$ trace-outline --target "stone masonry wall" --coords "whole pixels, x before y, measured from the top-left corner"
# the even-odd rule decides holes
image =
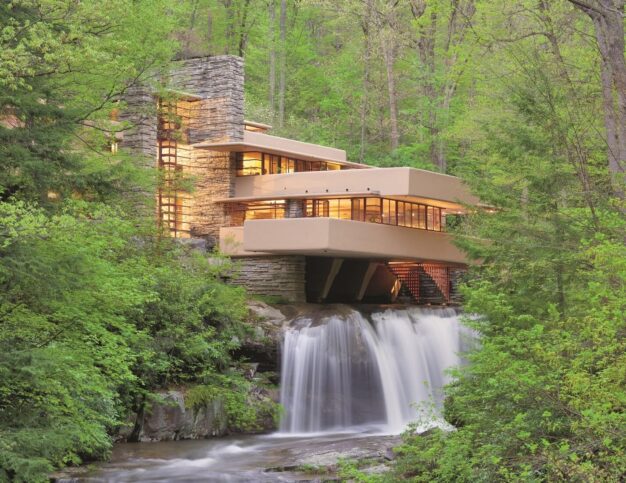
[[[152,168],[156,167],[157,145],[157,108],[155,98],[150,88],[143,86],[133,86],[127,90],[124,99],[126,106],[119,116],[120,121],[127,121],[131,126],[123,134],[122,146],[142,156],[142,164],[146,167]]]
[[[187,59],[179,61],[167,78],[159,81],[179,93],[185,108],[184,138],[186,143],[242,141],[244,132],[244,71],[243,58],[225,55]],[[235,155],[199,149],[191,149],[191,159],[185,163],[184,174],[191,175],[195,183],[187,215],[190,221],[191,237],[206,239],[208,249],[219,244],[219,227],[232,225],[242,214],[234,208],[215,200],[233,197],[236,176]],[[305,257],[289,256],[246,257],[239,259],[241,273],[236,283],[246,286],[252,294],[276,296],[292,302],[305,302]],[[120,114],[120,120],[129,121],[133,127],[124,133],[123,146],[143,155],[146,166],[156,167],[157,149],[157,97],[154,90],[146,86],[129,89],[125,96],[126,109]],[[288,202],[286,217],[302,216],[302,202]]]
[[[171,74],[170,83],[173,88],[202,97],[202,101],[190,102],[191,112],[187,134],[190,145],[204,141],[215,142],[239,141],[243,139],[244,125],[244,74],[243,59],[233,56],[217,56],[182,60]],[[195,149],[193,153],[193,159],[187,174],[193,176],[195,183],[191,213],[191,236],[206,238],[209,248],[219,244],[219,227],[229,224],[228,210],[224,204],[215,202],[218,199],[233,196],[235,180],[235,162],[234,155],[212,151]]]
[[[185,138],[188,143],[239,141],[243,139],[244,101],[244,72],[243,59],[233,56],[220,56],[195,58],[178,61],[167,79],[162,79],[171,89],[184,93],[200,97],[185,102],[189,117],[185,126]],[[205,238],[209,247],[215,246],[219,239],[219,227],[230,223],[225,204],[215,203],[217,199],[230,197],[234,194],[235,172],[234,155],[205,150],[193,149],[183,174],[193,177],[195,187],[187,216],[190,221],[191,236]],[[124,98],[126,106],[120,116],[120,120],[129,121],[133,126],[124,133],[122,145],[143,156],[145,165],[155,168],[157,155],[157,96],[151,88],[144,86],[129,89]]]
[[[243,139],[244,125],[244,66],[242,58],[228,55],[195,58],[178,61],[175,70],[171,73],[169,84],[174,88],[202,97],[202,101],[195,103],[199,112],[193,116],[198,122],[190,133],[190,143],[195,143],[207,140],[214,142],[229,141],[239,141]]]
[[[233,283],[245,286],[251,294],[274,296],[293,303],[306,302],[305,287],[305,256],[260,256],[258,257],[242,257],[237,260],[240,267],[240,275]]]

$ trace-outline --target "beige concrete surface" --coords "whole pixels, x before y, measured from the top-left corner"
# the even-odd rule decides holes
[[[445,233],[378,224],[328,218],[291,218],[270,220],[249,220],[244,223],[243,232],[243,254],[258,253],[286,254],[316,256],[330,256],[352,258],[366,258],[388,260],[434,261],[455,264],[467,264],[464,254],[452,243],[451,235]]]
[[[275,175],[238,177],[235,181],[234,200],[269,199],[282,199],[290,197],[359,196],[369,193],[373,195],[426,203],[450,209],[460,208],[459,202],[473,205],[478,204],[478,198],[472,195],[461,179],[456,177],[428,171],[405,167],[397,168],[375,168],[364,170],[351,170],[308,172]]]
[[[243,242],[244,232],[244,226],[239,226],[237,227],[221,227],[219,234],[219,249],[221,253],[231,256],[252,256],[271,255],[271,253],[267,253],[248,251],[244,250]]]
[[[244,131],[243,141],[231,142],[217,142],[219,143],[205,142],[197,143],[192,146],[196,149],[207,149],[216,151],[233,152],[260,151],[266,153],[287,156],[298,159],[314,161],[328,161],[348,166],[352,168],[369,168],[369,166],[358,163],[350,162],[346,160],[346,152],[339,149],[318,145],[265,134],[261,132],[249,131]]]

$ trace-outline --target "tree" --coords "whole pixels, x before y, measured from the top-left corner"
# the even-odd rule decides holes
[[[570,3],[590,17],[593,23],[597,45],[601,58],[600,74],[604,104],[604,117],[608,164],[613,180],[613,188],[616,194],[623,200],[625,196],[624,190],[626,163],[626,63],[624,57],[624,0],[601,0],[591,1],[569,0]]]

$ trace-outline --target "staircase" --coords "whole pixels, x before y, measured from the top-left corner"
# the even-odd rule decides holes
[[[402,282],[402,288],[401,293],[408,292],[413,302],[420,304],[445,304],[453,302],[457,304],[460,300],[460,296],[456,288],[456,282],[465,270],[438,264],[421,263],[415,262],[387,262],[388,269]]]

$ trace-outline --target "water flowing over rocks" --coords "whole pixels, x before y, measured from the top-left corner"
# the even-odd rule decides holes
[[[337,304],[312,313],[303,313],[291,321],[284,335],[281,380],[281,402],[285,410],[280,429],[286,433],[315,433],[342,430],[358,427],[377,426],[384,432],[399,433],[411,422],[419,418],[435,419],[442,402],[441,388],[448,380],[444,370],[461,362],[460,354],[470,333],[460,324],[458,312],[452,308],[384,307],[368,311]],[[441,422],[424,421],[422,430]]]
[[[353,462],[364,475],[384,472],[395,455],[393,450],[401,441],[399,433],[416,420],[418,433],[433,427],[452,428],[442,420],[442,387],[448,379],[444,369],[463,363],[461,354],[474,340],[472,333],[460,323],[459,310],[444,307],[319,305],[313,304],[271,305],[255,300],[249,305],[254,334],[242,342],[239,354],[248,361],[240,365],[248,379],[256,382],[249,393],[250,400],[280,400],[284,413],[279,431],[272,434],[233,434],[225,423],[224,409],[217,401],[194,410],[185,406],[185,388],[165,391],[159,402],[154,403],[139,415],[133,431],[127,429],[126,437],[133,432],[137,441],[163,441],[153,445],[119,444],[114,451],[113,460],[84,481],[226,481],[232,482],[307,481],[339,481],[342,461]],[[259,382],[271,380],[281,383],[279,389],[271,390]],[[266,430],[276,429],[273,421],[267,421]],[[429,410],[418,411],[416,404]],[[210,438],[203,441],[177,441]]]

